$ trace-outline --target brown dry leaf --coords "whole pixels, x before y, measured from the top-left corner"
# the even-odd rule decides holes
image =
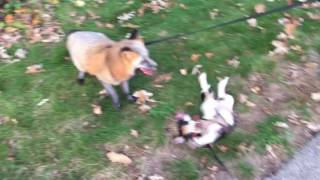
[[[308,15],[310,19],[315,20],[320,20],[320,14],[316,14],[309,12],[306,14]]]
[[[198,61],[201,56],[201,54],[192,54],[190,58],[191,60],[195,62]]]
[[[239,102],[243,104],[248,101],[248,96],[244,94],[240,93],[238,96],[238,98]]]
[[[281,41],[277,40],[273,40],[272,43],[272,45],[276,48],[269,54],[273,55],[277,54],[279,55],[283,55],[288,53],[289,52],[289,48],[286,42]]]
[[[157,76],[154,81],[154,83],[158,83],[157,84],[161,83],[165,82],[163,83],[169,82],[172,78],[172,73],[165,73],[167,74],[162,74]]]
[[[5,30],[6,33],[12,33],[18,31],[18,29],[13,27],[6,27]]]
[[[187,9],[187,6],[185,4],[181,3],[179,3],[179,7],[183,9]]]
[[[248,23],[250,27],[257,27],[258,26],[257,19],[253,18],[249,19],[248,18],[247,23]]]
[[[286,34],[290,37],[294,37],[294,33],[299,24],[299,21],[295,19],[291,20],[291,21],[292,22],[284,24],[284,30]]]
[[[41,64],[37,64],[29,66],[26,68],[26,72],[24,73],[29,74],[35,74],[40,73],[46,71],[43,69],[43,65]]]
[[[140,106],[139,105],[139,109],[140,113],[146,113],[150,111],[151,109],[152,108],[148,105],[144,104]]]
[[[138,138],[139,136],[139,134],[137,130],[131,129],[130,134],[134,137]]]
[[[194,106],[194,103],[190,102],[186,102],[185,105],[186,106]]]
[[[164,86],[160,84],[154,84],[153,86],[157,88],[163,88]]]
[[[132,28],[130,29],[134,29],[141,28],[139,27],[141,26],[130,23],[122,23],[121,26],[123,27]]]
[[[259,4],[255,5],[255,12],[258,13],[264,13],[266,10],[266,6],[263,4]]]
[[[306,126],[306,127],[314,133],[316,133],[320,132],[320,124],[317,124],[312,122],[308,122]]]
[[[188,73],[187,69],[180,69],[179,71],[181,75],[186,76]]]
[[[274,151],[272,145],[266,145],[266,149],[269,154],[274,158],[277,159],[277,156]]]
[[[15,20],[14,16],[10,14],[9,14],[5,16],[4,20],[6,24],[12,24]]]
[[[235,57],[231,58],[233,59],[227,60],[227,64],[233,66],[234,68],[238,68],[240,64],[239,58],[236,56]]]
[[[256,86],[249,89],[253,92],[253,93],[258,94],[261,92],[261,87],[260,86]]]
[[[153,100],[149,98],[153,96],[153,93],[149,92],[145,90],[140,90],[135,92],[134,91],[133,96],[137,98],[137,99],[136,103],[141,105],[146,103],[147,101],[151,101]]]
[[[273,125],[280,128],[287,129],[289,128],[288,124],[284,122],[280,122],[278,121]]]
[[[311,93],[311,99],[317,102],[320,102],[320,92],[314,92],[316,93]]]
[[[114,163],[118,163],[126,165],[128,165],[132,163],[132,160],[127,156],[126,155],[114,152],[109,152],[107,153],[106,154],[107,158],[112,162]]]
[[[108,96],[108,92],[104,89],[103,89],[101,90],[100,90],[98,94],[101,96]]]
[[[220,151],[225,153],[226,152],[230,149],[225,145],[218,145],[217,147]]]
[[[206,52],[205,55],[208,59],[212,58],[214,55],[214,53],[210,52]]]
[[[92,110],[93,113],[97,115],[101,115],[102,113],[102,111],[101,106],[93,104],[91,104]]]
[[[106,28],[113,29],[114,27],[114,25],[110,23],[106,23],[105,26]]]
[[[256,104],[250,101],[246,101],[245,104],[246,106],[251,107],[256,107]]]
[[[39,14],[38,13],[34,13],[32,16],[31,24],[34,26],[38,25],[42,23],[42,20]]]

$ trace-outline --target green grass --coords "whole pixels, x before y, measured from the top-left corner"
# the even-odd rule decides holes
[[[189,160],[181,160],[173,162],[168,167],[172,177],[169,179],[176,180],[195,180],[199,179],[199,174],[197,166],[193,161]]]
[[[238,167],[242,177],[249,180],[249,179],[253,179],[254,171],[254,167],[250,164],[246,162],[240,162],[239,165],[239,167]]]
[[[252,141],[253,141],[258,152],[265,152],[266,146],[266,145],[277,144],[283,145],[289,153],[290,148],[287,140],[284,135],[279,132],[274,125],[277,122],[283,122],[283,118],[282,118],[278,116],[271,116],[266,119],[262,122],[256,125],[257,131],[252,137]]]
[[[27,59],[11,65],[0,64],[0,116],[8,116],[17,120],[18,124],[7,123],[0,126],[0,179],[19,179],[24,176],[33,179],[51,179],[56,171],[62,179],[87,179],[100,170],[109,166],[102,147],[104,143],[115,143],[127,137],[130,141],[155,147],[160,146],[165,142],[165,127],[167,120],[178,110],[185,109],[184,104],[189,101],[195,103],[195,107],[187,108],[188,112],[198,113],[199,89],[195,76],[182,76],[178,73],[180,68],[192,69],[195,64],[202,64],[209,77],[209,82],[217,83],[217,77],[242,75],[246,76],[255,71],[268,74],[276,65],[266,57],[268,51],[272,49],[271,42],[282,29],[277,20],[282,14],[277,14],[260,19],[258,23],[266,29],[262,31],[251,28],[245,23],[241,23],[220,29],[204,32],[190,36],[185,40],[178,40],[150,46],[151,57],[159,63],[159,72],[164,73],[173,72],[173,79],[162,89],[156,89],[151,86],[152,79],[138,75],[131,82],[133,90],[146,89],[154,92],[156,100],[161,102],[147,115],[138,114],[136,105],[122,101],[122,109],[119,113],[112,108],[110,98],[100,99],[97,94],[102,88],[95,78],[88,78],[84,86],[79,86],[75,81],[77,73],[71,62],[64,60],[67,53],[63,42],[55,44],[45,44],[39,43],[31,45],[25,43],[13,46],[10,53],[19,47],[27,48],[29,52]],[[193,30],[213,24],[223,22],[253,12],[253,6],[262,1],[254,0],[241,1],[244,9],[240,10],[235,4],[239,1],[228,0],[216,2],[204,0],[173,0],[174,6],[155,15],[147,10],[144,17],[135,17],[131,22],[140,26],[141,31],[146,40],[157,39],[161,31],[166,31],[169,35],[186,31]],[[87,5],[83,8],[76,8],[70,1],[61,0],[56,9],[56,16],[66,32],[72,29],[88,30],[102,32],[114,39],[122,39],[131,29],[121,27],[116,21],[116,17],[121,14],[138,8],[143,3],[135,1],[131,4],[126,4],[127,0],[110,1],[101,5],[97,5],[92,1],[86,1]],[[261,149],[268,143],[285,143],[280,134],[276,133],[272,127],[272,122],[277,119],[272,118],[262,124],[258,125],[258,133],[252,138],[257,147]],[[298,39],[304,39],[299,43],[310,42],[310,48],[319,48],[318,23],[307,19],[298,32]],[[79,26],[74,23],[74,17],[70,17],[69,13],[75,11],[80,15],[84,15],[88,9],[101,16],[101,23],[115,23],[115,29],[110,29],[97,27],[94,20],[89,19]],[[172,165],[172,170],[177,176],[185,169],[189,170],[185,178],[198,178],[197,164],[189,161],[181,161]],[[220,142],[229,146],[231,150],[225,156],[231,158],[235,157],[235,147],[250,135],[236,132]],[[24,73],[27,66],[40,63],[44,65],[45,72],[34,75],[28,75]],[[14,161],[7,160],[7,155],[10,150],[6,143],[10,139],[16,141],[17,146]],[[194,53],[204,53],[208,51],[215,52],[215,57],[209,60],[203,55],[197,63],[191,61],[190,56]],[[100,116],[94,116],[91,111],[91,103],[98,103],[102,106],[104,114]],[[238,55],[241,63],[238,69],[228,66],[226,60]],[[208,16],[209,11],[216,8],[221,10],[221,15],[213,20]],[[136,140],[129,137],[130,129],[137,129],[140,133],[140,137]],[[50,98],[49,102],[39,107],[35,105],[45,98]],[[284,3],[275,2],[265,4],[270,8]],[[178,3],[183,3],[189,8],[186,10],[179,8]],[[305,14],[305,10],[294,10],[295,13]],[[91,127],[86,129],[83,125],[87,121]],[[235,94],[239,91],[230,90]]]

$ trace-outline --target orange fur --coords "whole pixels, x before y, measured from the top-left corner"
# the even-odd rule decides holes
[[[112,84],[118,84],[123,81],[129,80],[134,74],[135,67],[134,66],[135,61],[139,59],[139,55],[135,52],[129,51],[120,52],[120,47],[113,47],[111,48],[106,48],[98,50],[93,50],[89,52],[87,56],[85,70],[90,74],[95,76],[99,79],[105,82]]]

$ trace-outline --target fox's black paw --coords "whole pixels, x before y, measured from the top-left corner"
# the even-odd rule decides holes
[[[131,95],[127,95],[127,100],[130,102],[136,102],[137,98],[136,97]]]
[[[117,103],[113,103],[113,108],[114,106],[115,110],[120,111],[121,106],[119,102]]]

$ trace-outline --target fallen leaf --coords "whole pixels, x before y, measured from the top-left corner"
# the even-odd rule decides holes
[[[134,137],[138,138],[139,136],[139,134],[137,130],[131,129],[130,134]]]
[[[103,89],[101,90],[100,90],[98,94],[101,96],[108,96],[108,92],[104,89]]]
[[[316,133],[320,132],[320,124],[317,124],[312,122],[308,122],[306,126],[306,127],[314,133]]]
[[[141,28],[139,27],[141,26],[130,23],[122,23],[121,26],[124,27],[134,29],[136,29]]]
[[[311,93],[311,99],[317,102],[320,102],[320,92],[314,92],[316,93]]]
[[[239,58],[236,56],[235,57],[231,58],[233,59],[227,60],[227,64],[233,66],[234,68],[238,68],[240,64]]]
[[[153,174],[155,175],[148,176],[147,180],[148,179],[149,180],[164,180],[165,178],[157,174]]]
[[[37,64],[29,66],[26,68],[26,72],[24,73],[29,74],[35,74],[40,73],[46,71],[43,69],[43,65],[41,64]]]
[[[49,101],[49,99],[45,98],[47,99],[42,99],[37,105],[37,106],[41,106]]]
[[[268,144],[266,146],[267,153],[268,152],[272,157],[277,158],[276,154],[275,154],[272,146]]]
[[[113,29],[114,27],[114,25],[110,23],[106,23],[105,26],[106,28]]]
[[[135,92],[134,91],[133,96],[137,98],[137,99],[136,103],[139,104],[145,104],[146,102],[152,100],[149,98],[153,96],[153,93],[149,92],[145,90],[140,90]]]
[[[256,104],[250,101],[246,101],[245,104],[246,106],[251,107],[256,107]]]
[[[185,105],[186,106],[194,106],[194,103],[190,102],[186,102]]]
[[[286,43],[282,41],[277,40],[273,40],[272,43],[272,44],[275,48],[271,53],[271,55],[276,55],[274,54],[282,55],[286,54],[290,51],[289,50],[287,43]]]
[[[217,146],[220,151],[225,153],[226,152],[230,149],[225,145],[219,145]]]
[[[181,3],[179,3],[179,7],[183,9],[187,9],[187,6],[185,4]]]
[[[243,104],[248,101],[248,96],[244,94],[240,93],[238,96],[238,98],[239,102]]]
[[[274,125],[275,126],[281,128],[288,129],[289,127],[287,123],[277,121]]]
[[[152,108],[148,105],[144,104],[140,106],[139,105],[139,109],[140,113],[146,113],[150,111],[151,109]]]
[[[19,58],[22,59],[26,58],[27,52],[26,50],[22,49],[17,49],[14,55]]]
[[[316,14],[309,12],[306,14],[308,15],[310,19],[315,20],[320,20],[320,14]]]
[[[101,106],[93,104],[91,104],[92,110],[92,112],[96,115],[101,115],[102,113],[102,111]]]
[[[187,69],[180,69],[179,71],[181,75],[186,76],[188,73]]]
[[[211,58],[214,56],[214,53],[210,52],[207,52],[206,51],[205,56],[210,59]]]
[[[258,94],[261,92],[261,87],[260,86],[256,86],[249,89],[253,92],[253,93]]]
[[[258,26],[257,21],[257,19],[253,18],[249,19],[248,18],[247,23],[248,23],[250,27],[257,27]]]
[[[195,62],[198,61],[201,56],[201,54],[192,54],[190,59]]]
[[[110,152],[106,153],[107,158],[112,162],[114,163],[118,163],[128,165],[132,163],[132,160],[127,156],[123,154],[113,152]]]
[[[15,20],[14,16],[10,14],[9,14],[5,16],[4,20],[6,24],[12,24]]]
[[[213,9],[213,10],[209,12],[209,14],[211,19],[215,19],[219,14],[221,12],[217,9]]]
[[[157,84],[161,83],[165,82],[163,83],[169,82],[172,78],[172,73],[165,73],[167,74],[162,74],[157,76],[154,81],[154,83],[158,83]]]
[[[74,1],[75,6],[80,7],[84,7],[86,5],[85,1],[79,0],[75,0],[77,1]]]
[[[259,13],[264,13],[266,9],[266,8],[264,4],[258,4],[256,5],[255,6],[255,12],[261,14]]]

